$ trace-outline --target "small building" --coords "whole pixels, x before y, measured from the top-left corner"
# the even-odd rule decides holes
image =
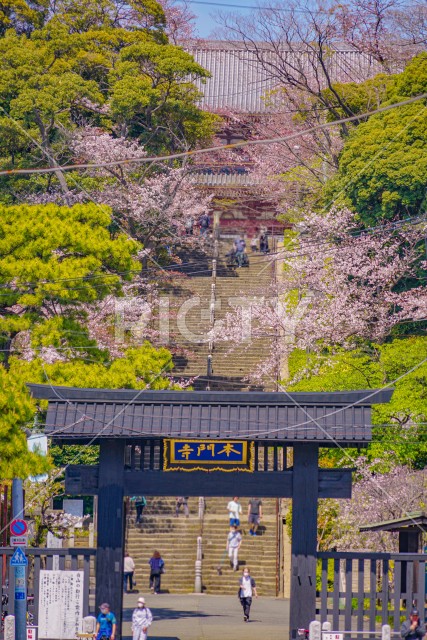
[[[397,532],[399,535],[399,553],[420,553],[423,549],[423,544],[422,535],[427,533],[427,513],[418,510],[417,512],[409,513],[404,517],[392,520],[385,521],[364,525],[359,528],[359,532],[377,532],[381,531],[392,532]]]
[[[359,532],[377,532],[382,531],[394,533],[398,533],[398,549],[399,553],[417,554],[423,552],[423,534],[427,534],[427,514],[422,511],[417,511],[400,518],[361,526]],[[402,562],[401,581],[401,591],[406,593],[407,579],[406,562]],[[419,578],[417,567],[414,566],[412,591],[416,591]],[[424,603],[417,603],[419,607],[424,606]],[[427,572],[426,574],[426,583],[427,581]]]

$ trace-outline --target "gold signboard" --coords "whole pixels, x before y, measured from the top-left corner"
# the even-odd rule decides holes
[[[246,441],[189,439],[164,439],[164,452],[163,471],[222,471],[229,472],[233,471],[254,472],[254,443]]]

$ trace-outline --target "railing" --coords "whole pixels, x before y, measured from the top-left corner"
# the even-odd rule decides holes
[[[415,605],[420,611],[421,620],[425,619],[426,577],[426,565],[427,555],[402,553],[398,554],[389,553],[319,552],[317,581],[320,588],[318,592],[318,613],[321,621],[331,621],[333,629],[361,630],[365,628],[374,629],[382,624],[390,624],[394,632],[399,630],[403,619],[408,618],[411,608]]]
[[[86,548],[53,549],[43,548],[27,548],[25,552],[28,560],[27,577],[27,592],[29,596],[29,611],[34,615],[34,625],[38,625],[38,611],[39,591],[40,569],[83,571],[83,617],[95,611],[95,565],[96,549]],[[15,549],[8,547],[0,547],[0,575],[5,575],[6,579],[2,585],[2,595],[8,596],[3,605],[3,598],[0,604],[0,613],[2,618],[5,610],[9,614],[14,614],[14,569],[10,565],[10,561]]]
[[[397,635],[394,631],[393,633],[389,625],[383,625],[379,628],[374,630],[355,631],[351,630],[332,630],[331,624],[327,621],[322,624],[318,621],[311,621],[308,630],[304,629],[298,629],[298,637],[304,640],[344,640],[344,638],[350,638],[360,640],[363,638],[367,640],[375,640],[379,639],[384,640],[391,640],[391,637]]]

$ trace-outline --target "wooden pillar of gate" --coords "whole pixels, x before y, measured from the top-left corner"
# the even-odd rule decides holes
[[[297,638],[297,628],[308,628],[309,623],[315,619],[316,603],[316,563],[317,541],[317,508],[319,490],[318,485],[319,480],[318,463],[318,445],[306,443],[300,445],[295,445],[293,451],[292,523],[291,574],[290,621],[290,640]]]
[[[98,615],[98,607],[104,602],[108,602],[117,619],[117,640],[121,637],[121,627],[123,596],[123,584],[124,526],[124,511],[123,507],[124,497],[123,481],[124,467],[124,441],[119,439],[106,439],[100,441],[99,482],[98,489],[97,555],[96,560],[96,606]]]

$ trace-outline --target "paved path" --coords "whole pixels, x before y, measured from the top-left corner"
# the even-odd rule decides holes
[[[289,609],[289,600],[261,597],[253,600],[250,623],[244,623],[242,610],[236,590],[236,596],[188,595],[169,595],[165,594],[157,596],[143,594],[155,618],[148,637],[163,640],[282,640],[288,637]],[[123,639],[131,636],[130,623],[132,611],[137,599],[137,594],[124,596]]]

